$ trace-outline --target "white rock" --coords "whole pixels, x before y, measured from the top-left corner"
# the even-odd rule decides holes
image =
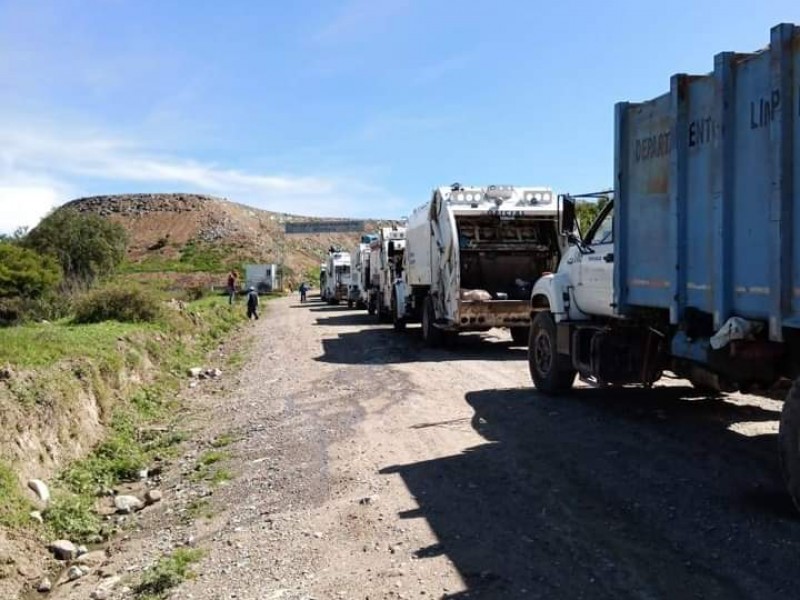
[[[48,548],[54,555],[57,560],[72,560],[77,554],[77,548],[73,543],[67,540],[58,540],[49,544]]]
[[[88,548],[84,545],[78,545],[76,551],[78,557],[82,556],[88,553]]]
[[[193,367],[187,370],[190,377],[197,378],[203,373],[203,369],[200,367]]]
[[[43,481],[36,479],[32,479],[28,481],[28,486],[38,497],[41,501],[47,503],[50,498],[50,494],[49,490],[47,486]]]
[[[144,507],[144,503],[137,497],[129,495],[119,495],[114,497],[114,504],[118,513],[127,514],[140,510]]]
[[[32,511],[30,514],[31,518],[37,521],[41,524],[44,522],[42,514],[40,511]]]
[[[138,472],[139,479],[143,481],[147,479],[149,474],[148,469],[143,469]]]
[[[37,591],[41,593],[49,593],[52,589],[52,583],[49,578],[45,577],[40,581],[37,587]]]
[[[162,500],[163,496],[162,492],[157,489],[153,489],[147,491],[145,495],[145,501],[147,505],[154,504]]]
[[[88,568],[74,565],[69,568],[67,573],[67,577],[70,581],[74,581],[84,576],[88,573]]]

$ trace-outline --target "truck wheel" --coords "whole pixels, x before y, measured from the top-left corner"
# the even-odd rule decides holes
[[[353,309],[354,305],[354,303],[352,300],[348,300],[347,304],[348,308],[349,309]]]
[[[510,327],[510,332],[513,344],[517,346],[526,346],[528,343],[530,332],[529,327]]]
[[[369,315],[371,316],[375,314],[376,310],[374,299],[370,298],[368,302],[367,308],[368,314]]]
[[[406,323],[405,319],[399,316],[396,298],[393,293],[391,305],[391,314],[393,325],[395,331],[404,331],[406,327]]]
[[[796,379],[785,399],[781,415],[778,438],[780,462],[783,475],[788,491],[796,507],[800,510],[800,379]]]
[[[531,376],[536,388],[540,391],[547,394],[557,394],[567,391],[572,387],[576,373],[568,358],[558,354],[556,343],[556,325],[550,312],[540,312],[536,316],[530,329],[530,335],[528,347],[528,359]]]
[[[424,304],[422,319],[422,329],[423,339],[427,345],[433,347],[440,346],[443,340],[443,332],[434,325],[435,319],[435,315],[432,298],[426,297]]]

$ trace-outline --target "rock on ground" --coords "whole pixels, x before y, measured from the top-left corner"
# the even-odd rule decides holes
[[[161,491],[156,489],[148,490],[145,495],[145,502],[149,505],[154,504],[162,500],[163,495]]]
[[[114,497],[114,504],[117,511],[122,514],[128,514],[140,510],[144,507],[144,503],[137,497],[129,495],[119,495]]]
[[[54,555],[57,560],[71,560],[77,556],[77,547],[70,540],[58,540],[51,543],[48,548]]]
[[[42,481],[38,479],[32,479],[28,481],[28,486],[37,496],[42,502],[47,503],[50,499],[50,493],[47,485]]]

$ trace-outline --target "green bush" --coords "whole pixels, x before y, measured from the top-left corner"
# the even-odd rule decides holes
[[[90,284],[97,278],[111,273],[117,268],[124,258],[127,246],[127,233],[122,226],[97,215],[81,213],[70,209],[58,209],[42,220],[39,225],[24,237],[22,241],[23,245],[40,253],[54,257],[61,266],[66,279]]]
[[[101,525],[99,516],[95,512],[93,504],[90,498],[71,494],[61,494],[54,495],[43,515],[45,522],[55,536],[73,540],[78,543],[99,542]]]
[[[86,323],[96,323],[113,320],[120,322],[154,322],[160,319],[163,313],[161,302],[153,293],[138,287],[125,287],[121,285],[110,285],[89,292],[79,299],[76,306],[74,321],[79,324]]]
[[[193,578],[194,574],[191,568],[192,563],[199,561],[203,555],[201,550],[180,548],[174,551],[172,555],[159,560],[157,564],[146,571],[138,585],[133,590],[136,598],[143,600],[161,600],[168,597],[171,590],[181,584],[184,580]]]
[[[38,298],[56,287],[61,278],[59,267],[55,260],[12,242],[0,242],[0,297],[9,298],[9,297]]]

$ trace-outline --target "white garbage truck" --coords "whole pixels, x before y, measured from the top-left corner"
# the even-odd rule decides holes
[[[390,314],[394,285],[402,269],[402,263],[406,240],[406,227],[396,225],[391,227],[380,228],[376,239],[370,244],[370,283],[368,308],[369,314],[376,314],[379,322],[388,321]]]
[[[505,186],[471,187],[455,185],[434,189],[431,200],[414,210],[407,223],[405,252],[401,269],[394,283],[390,311],[395,329],[402,330],[408,322],[421,322],[423,338],[429,345],[436,345],[465,331],[486,331],[494,327],[509,328],[514,344],[527,345],[531,313],[529,300],[533,284],[540,276],[557,268],[565,245],[560,233],[557,197],[550,188]]]
[[[368,304],[368,299],[370,276],[370,244],[378,237],[373,234],[363,234],[359,243],[351,253],[351,264],[352,270],[348,301],[348,307],[353,309],[353,306],[362,309],[366,308]]]
[[[330,248],[326,265],[326,281],[325,298],[328,303],[333,305],[338,304],[343,300],[347,300],[351,275],[350,268],[350,254],[335,248]]]

